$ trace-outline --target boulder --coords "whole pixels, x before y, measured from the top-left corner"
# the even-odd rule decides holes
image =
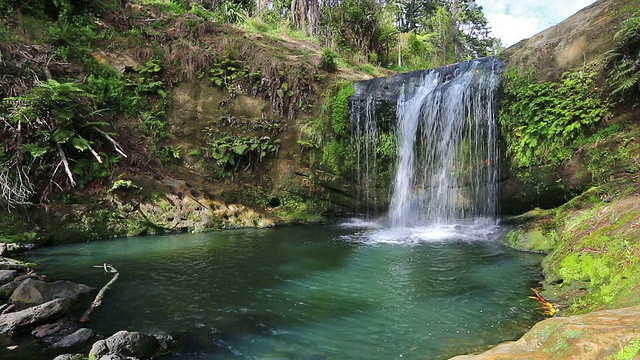
[[[71,300],[64,298],[58,298],[37,306],[4,315],[0,315],[0,334],[12,333],[23,328],[38,325],[59,317],[68,311],[72,303]]]
[[[91,339],[94,335],[94,333],[91,329],[87,328],[82,328],[66,336],[59,341],[51,345],[51,348],[67,348],[71,347],[85,343]]]
[[[508,360],[515,359],[550,360],[571,359],[592,360],[613,358],[625,347],[640,337],[640,306],[619,309],[598,311],[582,315],[550,318],[536,324],[530,331],[517,341],[503,343],[490,350],[478,355],[467,355],[454,357],[450,360]]]
[[[63,354],[54,358],[54,360],[84,360],[85,358],[86,357],[82,354]]]
[[[18,275],[18,271],[14,270],[0,270],[0,285],[3,285],[11,281],[17,277]]]
[[[12,295],[10,300],[19,309],[23,309],[32,306],[41,304],[57,298],[66,298],[75,301],[82,295],[90,293],[94,288],[88,286],[67,281],[46,282],[41,280],[37,280],[29,278],[22,282],[15,290]]]
[[[143,359],[147,359],[151,358],[159,352],[166,349],[155,336],[150,335],[137,332],[120,331],[106,339],[97,341],[92,347],[88,356],[98,359],[104,358],[105,356],[116,355],[123,357],[133,357]]]

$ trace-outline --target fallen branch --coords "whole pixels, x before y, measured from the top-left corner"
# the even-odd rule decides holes
[[[543,312],[545,315],[552,316],[556,314],[557,310],[557,306],[543,297],[539,290],[534,289],[530,289],[534,292],[535,295],[531,296],[528,297],[537,301],[541,304],[540,309],[544,311]]]
[[[93,266],[96,268],[103,268],[105,272],[113,274],[112,278],[98,293],[96,297],[89,307],[82,316],[79,321],[82,323],[85,323],[89,321],[89,316],[93,310],[101,305],[104,294],[117,279],[119,276],[119,272],[112,266],[106,263],[101,266]]]

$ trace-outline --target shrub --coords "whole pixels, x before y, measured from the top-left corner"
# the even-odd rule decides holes
[[[323,49],[321,58],[319,66],[320,68],[329,72],[335,72],[337,69],[336,59],[340,56],[330,48],[326,47]]]

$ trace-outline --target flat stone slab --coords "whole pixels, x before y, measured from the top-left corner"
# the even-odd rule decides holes
[[[87,328],[81,328],[76,331],[66,336],[59,341],[51,345],[51,348],[67,348],[82,344],[87,342],[93,337],[94,333],[91,329]]]
[[[18,261],[13,259],[4,257],[0,257],[0,270],[10,270],[25,271],[28,269]]]
[[[593,360],[605,359],[616,354],[626,345],[640,337],[640,306],[612,310],[604,310],[576,316],[549,318],[538,323],[527,333],[517,341],[503,343],[481,354],[457,356],[450,360],[506,360],[517,359],[540,360],[560,360],[570,359]]]

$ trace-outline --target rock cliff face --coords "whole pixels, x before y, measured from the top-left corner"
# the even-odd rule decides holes
[[[634,8],[630,1],[623,0],[600,0],[588,6],[562,22],[539,33],[528,39],[523,40],[505,50],[504,54],[507,58],[508,66],[515,66],[521,70],[535,69],[538,79],[542,81],[557,80],[564,71],[584,67],[593,62],[603,60],[604,53],[611,49],[613,37],[621,21],[627,18],[631,15]]]
[[[594,71],[598,73],[598,86],[604,85],[606,69],[606,52],[612,49],[614,35],[620,28],[621,22],[631,16],[638,8],[637,4],[623,0],[600,0],[585,8],[559,24],[520,42],[505,50],[506,66],[508,70],[515,67],[521,72],[534,70],[538,81],[558,81],[565,71]],[[501,188],[501,199],[503,214],[519,214],[537,207],[550,208],[560,205],[586,190],[595,183],[593,169],[589,169],[585,155],[585,149],[580,149],[569,161],[565,161],[556,168],[551,166],[538,166],[526,169],[509,169],[509,159],[505,158],[503,170],[503,180]],[[638,116],[638,110],[617,105],[612,108],[612,117],[606,120],[606,125],[625,121]],[[619,146],[615,141],[604,141],[596,145],[595,151],[611,152]]]

